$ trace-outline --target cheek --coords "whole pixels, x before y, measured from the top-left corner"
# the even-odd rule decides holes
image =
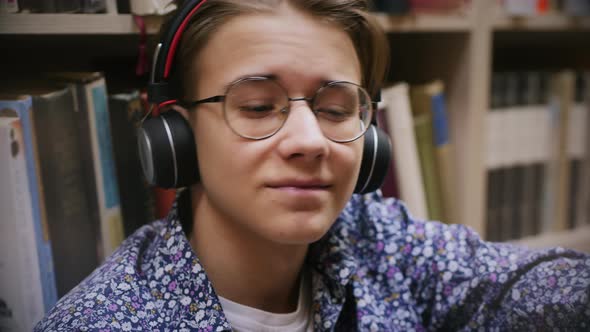
[[[208,112],[212,112],[215,110],[207,110],[205,109],[194,112],[202,114],[195,114],[191,120],[194,130],[195,141],[197,149],[198,163],[202,181],[207,182],[208,178],[216,174],[212,171],[216,170],[222,174],[229,170],[222,168],[225,164],[224,159],[234,154],[231,150],[231,145],[226,144],[221,138],[228,136],[223,127],[223,122],[215,117],[203,113]]]
[[[240,177],[246,174],[250,174],[255,166],[256,161],[261,159],[257,153],[252,151],[251,146],[241,138],[235,135],[226,125],[222,117],[210,116],[207,114],[196,115],[192,122],[193,126],[197,149],[198,163],[202,181],[204,185],[215,183],[215,187],[207,186],[211,188],[219,187],[225,190],[234,186],[243,181]],[[207,113],[212,110],[206,110]]]
[[[346,144],[335,143],[336,144],[333,149],[335,157],[334,160],[334,170],[342,181],[347,181],[346,185],[348,190],[352,193],[356,184],[360,170],[361,160],[362,162],[363,142],[360,138],[359,140]]]

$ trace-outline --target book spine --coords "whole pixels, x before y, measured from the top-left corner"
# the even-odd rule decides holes
[[[25,167],[28,177],[28,191],[30,195],[34,234],[35,234],[37,254],[39,258],[39,270],[42,287],[44,306],[46,312],[57,302],[57,296],[56,279],[51,245],[46,215],[38,154],[32,117],[32,100],[30,96],[23,99],[11,101],[0,101],[0,109],[13,109],[17,112],[22,128],[24,150],[26,163]]]
[[[426,198],[430,219],[442,221],[447,220],[442,201],[442,194],[440,184],[440,174],[438,173],[439,167],[435,149],[435,130],[434,126],[435,106],[434,96],[442,95],[443,91],[443,83],[440,81],[434,81],[424,85],[411,86],[410,90],[411,110],[413,116],[417,145]],[[441,137],[445,134],[441,132]]]
[[[444,221],[448,223],[453,223],[457,221],[458,217],[456,211],[456,204],[453,191],[455,181],[453,159],[453,147],[450,138],[448,120],[445,97],[443,93],[435,95],[432,99],[434,141],[437,164],[437,175],[439,183],[444,215]]]
[[[394,158],[398,163],[395,168],[398,172],[396,176],[399,181],[399,187],[401,199],[404,200],[416,218],[421,219],[427,219],[428,213],[423,179],[420,169],[420,163],[417,150],[409,96],[409,89],[406,83],[400,83],[384,90],[384,98],[388,98],[386,102],[387,106],[386,118],[392,133],[392,146]]]
[[[118,143],[113,145],[116,168],[121,200],[121,207],[126,237],[142,226],[154,220],[154,199],[151,187],[144,179],[138,154],[137,139],[136,133],[144,113],[139,97],[139,91],[126,94],[118,94],[109,96],[109,109],[113,141]]]
[[[582,75],[583,83],[580,88],[580,96],[581,112],[583,113],[584,121],[584,127],[581,134],[581,141],[585,142],[584,151],[584,156],[580,168],[580,184],[579,193],[577,199],[575,227],[579,227],[590,224],[590,72],[584,72]]]
[[[164,15],[176,9],[176,5],[171,0],[159,1],[132,0],[130,1],[130,10],[132,14],[139,15]]]
[[[94,270],[97,266],[95,229],[88,207],[89,198],[84,183],[84,166],[80,157],[81,151],[77,117],[75,112],[73,92],[69,87],[46,94],[33,96],[33,118],[40,165],[47,222],[49,228],[57,281],[58,297],[63,296]]]
[[[586,16],[590,15],[590,1],[584,0],[563,0],[563,11],[566,15],[575,16]]]
[[[437,175],[435,170],[437,167],[434,153],[433,136],[433,131],[432,114],[428,113],[422,113],[414,117],[414,123],[416,136],[416,140],[420,162],[424,185],[428,210],[428,219],[440,221],[446,219],[443,218],[441,204]]]
[[[393,15],[399,15],[406,14],[410,12],[410,0],[375,0],[373,2],[375,11],[382,12]]]
[[[19,10],[18,1],[16,0],[0,0],[0,13],[17,13]]]
[[[396,177],[397,172],[395,168],[395,162],[396,164],[395,156],[392,156],[383,185],[381,189],[384,197],[392,197],[399,198],[400,196],[398,181]],[[387,123],[386,116],[386,105],[382,102],[379,107],[377,114],[378,124],[381,129],[390,137],[392,137],[392,133]]]
[[[20,122],[17,117],[0,117],[0,151],[1,161],[0,180],[2,184],[0,199],[0,206],[2,213],[0,220],[0,278],[3,282],[0,286],[0,298],[3,302],[4,310],[10,310],[12,315],[5,315],[0,322],[0,327],[4,326],[6,320],[10,320],[7,325],[15,326],[15,330],[31,330],[34,323],[43,317],[45,311],[39,267],[39,259],[37,255],[33,222],[31,201],[28,192],[28,183],[24,154],[24,147]]]
[[[36,322],[43,318],[45,312],[41,277],[39,265],[39,257],[36,249],[37,245],[35,234],[31,200],[28,190],[28,182],[29,182],[24,155],[24,146],[20,121],[14,121],[12,129],[12,154],[13,160],[10,171],[13,190],[13,202],[17,218],[14,220],[17,224],[15,236],[18,247],[14,252],[19,252],[19,279],[24,304],[25,304],[23,313],[27,319],[24,323],[27,330],[30,330]]]
[[[106,0],[80,0],[81,4],[81,11],[85,13],[102,13],[107,11],[107,5]]]
[[[96,181],[96,192],[98,201],[102,247],[102,258],[109,256],[120,244],[124,237],[119,191],[117,181],[113,152],[106,84],[104,78],[100,78],[84,86],[88,109],[88,116],[91,139],[93,168]]]
[[[570,173],[570,168],[568,155],[567,136],[570,129],[569,119],[571,115],[571,111],[573,99],[574,84],[573,73],[566,71],[556,73],[552,79],[552,88],[550,108],[551,116],[551,159],[548,166],[548,170],[547,187],[545,193],[545,210],[543,218],[543,232],[558,231],[567,229],[567,203],[569,199]]]

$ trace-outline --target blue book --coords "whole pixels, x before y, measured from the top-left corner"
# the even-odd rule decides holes
[[[24,154],[26,165],[26,169],[28,180],[28,191],[30,198],[32,210],[33,228],[35,233],[36,247],[38,258],[39,269],[44,308],[47,312],[57,301],[57,292],[52,250],[48,230],[47,221],[45,217],[40,174],[36,150],[35,134],[32,117],[32,99],[29,95],[19,97],[1,98],[0,103],[0,112],[7,112],[7,110],[13,110],[17,114],[21,124],[24,147]]]

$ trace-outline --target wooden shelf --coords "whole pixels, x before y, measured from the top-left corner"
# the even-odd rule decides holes
[[[538,249],[556,247],[562,247],[590,253],[590,224],[582,226],[575,229],[562,232],[548,233],[516,240],[511,242],[519,245],[523,245],[533,249]]]
[[[471,28],[470,21],[466,15],[458,14],[423,14],[399,16],[393,16],[375,13],[375,17],[385,31],[390,32],[448,32],[469,32]]]
[[[109,35],[130,34],[136,34],[140,32],[136,26],[134,21],[132,15],[128,14],[0,14],[0,34],[29,34],[58,35],[90,35],[105,34]],[[146,16],[145,18],[147,34],[153,34],[157,33],[160,25],[161,18]]]
[[[107,34],[111,35],[124,34],[137,34],[139,31],[134,22],[132,15],[128,14],[0,14],[0,34],[32,34],[55,35],[84,35]],[[465,15],[443,15],[425,14],[401,16],[391,16],[384,14],[374,14],[385,31],[390,32],[469,32],[470,28],[469,21]],[[148,34],[157,34],[161,21],[161,16],[146,16],[145,20]]]
[[[493,29],[496,31],[570,31],[581,30],[590,31],[590,17],[574,17],[557,14],[549,14],[530,17],[514,17],[498,13],[493,22]]]

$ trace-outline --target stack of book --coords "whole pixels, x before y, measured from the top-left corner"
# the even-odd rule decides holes
[[[15,13],[19,12],[38,13],[105,13],[107,10],[107,0],[0,0],[0,8],[2,12],[6,12]]]
[[[453,194],[454,170],[452,152],[443,82],[438,80],[422,85],[411,85],[401,82],[382,90],[382,100],[378,114],[381,124],[392,139],[393,158],[389,176],[382,189],[385,196],[395,196],[405,201],[411,213],[418,218],[454,223],[456,219],[456,207]]]
[[[135,90],[108,95],[105,77],[99,72],[74,73],[64,72],[44,75],[44,80],[5,80],[0,98],[0,211],[0,301],[4,315],[0,319],[0,328],[9,327],[14,331],[29,330],[55,302],[83,280],[108,256],[116,250],[126,236],[154,219],[155,198],[152,190],[143,178],[137,151],[136,129],[145,113],[140,92]]]
[[[513,16],[529,17],[553,13],[554,14],[563,14],[569,16],[590,16],[590,0],[563,0],[559,1],[541,0],[504,0],[500,1],[506,14]]]
[[[0,0],[0,13],[69,13],[73,14],[82,13],[90,13],[94,14],[103,13],[111,13],[143,15],[164,15],[177,8],[174,0],[153,0],[149,1],[145,0]]]
[[[427,12],[430,13],[447,13],[460,10],[465,8],[469,2],[468,0],[377,0],[373,1],[373,11],[386,13],[392,15],[403,15],[413,13]]]
[[[493,74],[491,108],[487,116],[487,151],[486,165],[488,170],[486,234],[489,240],[504,241],[543,233],[570,229],[587,224],[590,218],[590,156],[589,89],[590,75],[581,72],[563,71],[559,72],[499,72]]]

